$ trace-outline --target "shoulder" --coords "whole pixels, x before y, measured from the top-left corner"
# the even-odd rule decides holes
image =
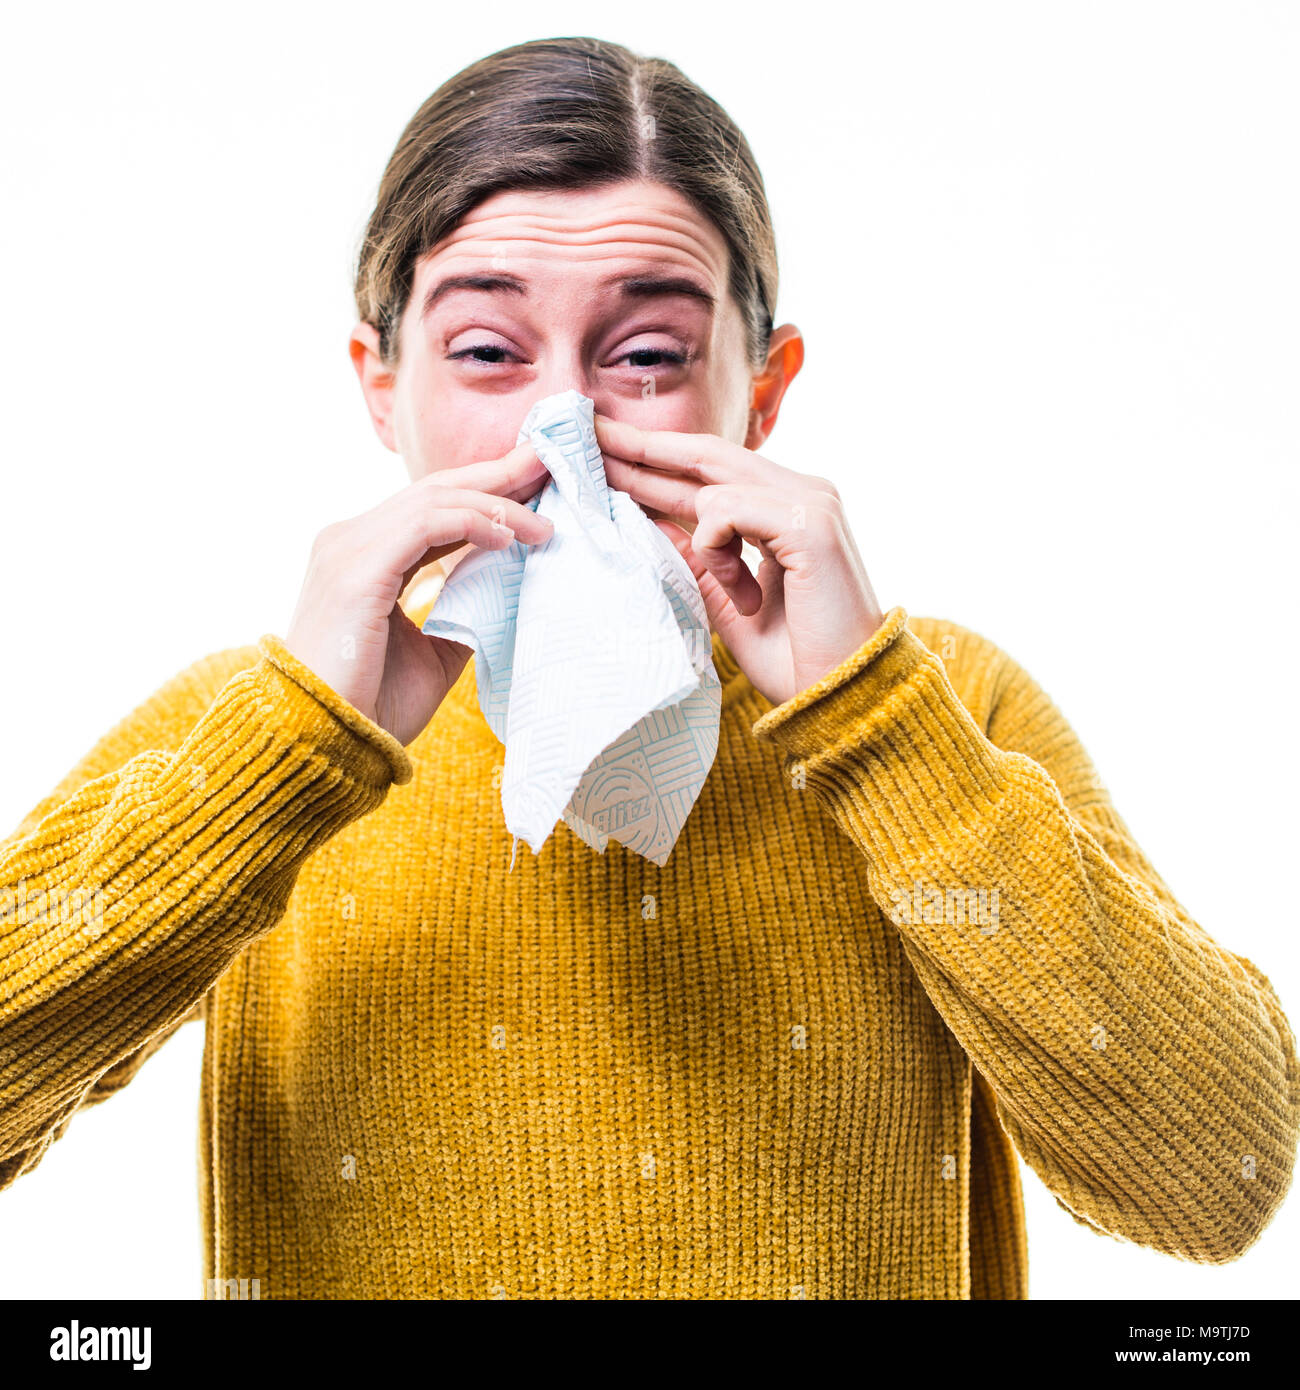
[[[261,660],[261,653],[256,643],[224,649],[199,657],[160,685],[112,728],[106,737],[119,736],[137,742],[142,738],[144,747],[169,747],[184,737],[212,703],[220,691],[236,673],[254,666]]]
[[[164,682],[106,730],[44,798],[24,818],[17,833],[25,833],[49,811],[91,781],[118,770],[140,753],[148,751],[175,752],[231,677],[262,659],[256,644],[224,649],[198,658]]]
[[[949,620],[924,617],[909,620],[907,624],[913,635],[942,661],[954,691],[992,744],[1005,751],[1022,753],[1041,765],[1052,777],[1069,805],[1077,811],[1107,798],[1106,790],[1080,739],[1057,704],[1035,677],[1002,648],[980,633]]]
[[[908,615],[907,628],[943,665],[955,692],[983,730],[987,730],[991,715],[1008,687],[1020,673],[1020,669],[1006,651],[988,637],[971,628],[947,618]]]

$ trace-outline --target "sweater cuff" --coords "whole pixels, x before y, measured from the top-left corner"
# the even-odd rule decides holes
[[[264,634],[257,647],[263,658],[266,684],[282,697],[276,704],[276,715],[295,735],[315,745],[360,780],[377,786],[402,785],[412,780],[413,766],[405,748],[395,737],[369,719],[288,650],[283,641],[275,634]]]
[[[860,649],[810,687],[763,715],[753,726],[755,736],[780,748],[787,773],[813,787],[878,865],[896,868],[938,855],[986,821],[1008,784],[1008,757],[984,736],[952,687],[943,664],[907,627],[905,609],[896,606]]]

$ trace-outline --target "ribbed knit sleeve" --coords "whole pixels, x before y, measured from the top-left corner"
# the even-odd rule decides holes
[[[1023,1157],[1073,1216],[1093,1229],[1192,1261],[1220,1264],[1238,1257],[1256,1241],[1289,1189],[1300,1128],[1300,1086],[1294,1038],[1270,981],[1249,961],[1217,945],[1177,901],[1137,847],[1070,726],[1034,681],[997,648],[997,674],[984,729],[957,697],[943,662],[909,628],[903,608],[894,608],[874,636],[834,671],[756,721],[754,734],[782,749],[788,771],[816,794],[866,857],[871,895],[897,927],[910,960],[934,1004],[993,1090],[998,1116]]]
[[[298,872],[312,852],[346,825],[381,804],[391,784],[409,781],[413,769],[402,744],[350,706],[269,633],[258,642],[253,663],[231,675],[204,710],[177,733],[174,749],[161,743],[127,755],[114,767],[114,750],[138,746],[141,730],[158,731],[176,723],[168,705],[187,687],[179,681],[118,726],[84,761],[97,775],[66,777],[67,795],[48,799],[0,847],[0,1188],[34,1166],[102,1079],[133,1075],[141,1051],[176,1028],[243,948],[271,929],[283,914]]]

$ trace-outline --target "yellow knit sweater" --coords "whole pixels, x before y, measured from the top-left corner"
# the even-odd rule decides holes
[[[773,709],[714,637],[723,700],[717,761],[663,869],[613,843],[597,855],[561,822],[538,857],[521,848],[513,873],[498,789],[503,750],[478,711],[472,660],[428,728],[405,750],[300,664],[275,636],[195,662],[113,729],[0,846],[0,1188],[35,1166],[78,1109],[113,1094],[186,1018],[205,1018],[200,1157],[206,1297],[1026,1298],[1028,1269],[1015,1147],[1070,1214],[1095,1229],[1201,1263],[1233,1260],[1256,1240],[1288,1190],[1300,1125],[1300,1081],[1292,1032],[1267,978],[1192,921],[1135,844],[1072,730],[1038,685],[999,648],[964,627],[895,610],[865,645],[815,686]],[[432,598],[405,607],[421,623]]]

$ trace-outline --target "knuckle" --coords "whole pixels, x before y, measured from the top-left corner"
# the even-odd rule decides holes
[[[840,498],[837,488],[831,480],[820,476],[814,476],[809,479],[810,484],[815,490],[826,493],[838,502]]]
[[[435,517],[452,524],[459,530],[467,530],[472,523],[474,514],[471,508],[461,505],[452,505],[442,507],[435,513]]]
[[[828,535],[838,533],[840,529],[840,517],[837,511],[831,508],[816,508],[812,515],[815,519],[814,523],[817,528]]]
[[[316,556],[327,552],[335,547],[346,530],[346,522],[334,522],[326,525],[318,531],[312,542],[312,555]]]

